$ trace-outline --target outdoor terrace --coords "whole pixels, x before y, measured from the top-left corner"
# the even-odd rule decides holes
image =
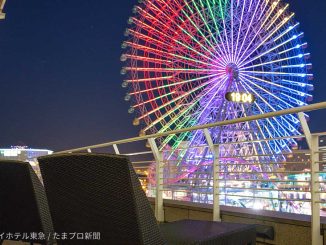
[[[68,153],[85,151],[92,152],[107,151],[111,146],[114,153],[126,155],[133,159],[134,169],[144,169],[151,160],[139,160],[139,157],[151,155],[155,160],[156,164],[152,168],[152,173],[160,173],[152,175],[152,183],[147,183],[145,188],[153,206],[157,220],[161,222],[168,222],[181,219],[193,219],[262,224],[273,227],[276,235],[273,240],[269,239],[257,238],[258,244],[321,244],[326,238],[325,227],[325,219],[320,217],[323,212],[321,208],[326,202],[324,185],[326,181],[323,176],[326,172],[319,167],[325,162],[320,160],[320,155],[326,152],[319,150],[319,138],[326,135],[326,133],[311,133],[304,113],[316,110],[322,110],[326,108],[326,102],[316,104],[259,115],[252,116],[206,125],[202,125],[153,135],[149,135],[68,150],[58,153]],[[264,169],[250,173],[250,178],[243,178],[239,175],[229,179],[223,178],[228,168],[223,168],[223,158],[228,158],[221,153],[222,144],[214,144],[209,132],[210,128],[258,120],[263,120],[287,115],[297,115],[300,121],[303,134],[290,137],[294,139],[305,139],[307,144],[310,157],[309,168],[300,171],[292,170],[290,166],[298,165],[297,170],[303,162],[288,161],[278,162],[279,169],[274,172],[269,172]],[[210,160],[205,163],[213,168],[213,174],[207,178],[207,174],[203,178],[200,172],[197,176],[196,188],[193,188],[194,182],[182,180],[187,178],[190,174],[178,173],[184,177],[178,178],[174,183],[168,182],[172,175],[167,175],[164,169],[169,169],[170,172],[178,169],[164,157],[164,149],[159,149],[155,139],[170,135],[199,130],[203,130],[208,144],[194,147],[209,148],[210,156],[205,155]],[[150,151],[128,153],[120,151],[121,145],[134,143],[141,141],[148,142]],[[234,207],[226,201],[229,197],[238,197],[246,199],[253,203],[260,203],[258,207],[253,205],[249,208]],[[305,210],[306,215],[288,209],[282,210],[282,205],[289,205],[294,207],[300,205],[301,210]],[[303,174],[309,176],[303,180],[295,180],[287,177],[292,174]],[[264,156],[247,154],[236,157],[245,159]],[[241,166],[245,165],[249,166],[257,163],[243,162],[239,161],[231,164]],[[260,140],[270,142],[277,140],[287,139],[287,136]],[[272,203],[274,208],[268,208],[261,205],[263,203]],[[288,155],[292,152],[281,152],[275,155]],[[228,180],[237,186],[227,185]],[[187,193],[180,196],[172,193]],[[240,142],[250,144],[257,141]],[[246,183],[256,183],[248,187]],[[236,188],[237,192],[229,191]],[[261,164],[271,165],[271,162]],[[180,167],[178,171],[185,171]],[[206,191],[197,191],[201,188]],[[235,173],[240,173],[235,168]],[[258,200],[264,200],[264,202],[258,202]]]
[[[66,153],[85,152],[112,152],[119,155],[125,155],[130,158],[136,171],[145,168],[151,172],[144,182],[144,176],[139,176],[155,214],[157,221],[162,222],[168,222],[185,219],[200,220],[222,221],[251,224],[258,224],[265,228],[272,228],[275,234],[270,237],[257,236],[257,244],[307,244],[320,245],[326,241],[326,219],[322,217],[323,211],[322,206],[326,204],[325,171],[321,167],[325,162],[320,159],[320,155],[326,152],[319,148],[319,141],[326,133],[311,133],[304,113],[316,110],[326,110],[326,102],[307,106],[220,122],[151,135],[132,138],[57,152],[53,155]],[[295,139],[304,138],[309,150],[301,152],[310,156],[309,169],[306,162],[284,160],[280,162],[260,162],[261,165],[269,165],[277,164],[278,168],[271,173],[263,167],[259,170],[246,172],[247,176],[242,175],[243,168],[233,168],[231,173],[225,166],[232,165],[239,167],[257,165],[257,159],[266,155],[248,154],[234,156],[245,161],[239,161],[226,162],[222,159],[228,159],[223,150],[223,144],[214,144],[209,132],[209,128],[258,120],[263,120],[287,115],[297,115],[301,123],[303,134],[290,137]],[[192,146],[192,148],[208,149],[207,154],[202,156],[205,160],[202,167],[210,166],[212,171],[210,176],[201,168],[196,168],[194,172],[190,172],[182,167],[178,168],[165,157],[164,151],[172,151],[159,148],[156,139],[170,135],[203,130],[208,145]],[[148,143],[150,150],[135,152],[122,152],[123,145],[138,142]],[[255,142],[287,139],[287,137],[241,142],[248,144]],[[300,174],[306,176],[305,179],[294,179],[289,175]],[[281,152],[274,155],[290,155],[292,152]],[[170,182],[171,176],[179,176],[174,182]],[[182,150],[190,150],[183,145],[183,149],[178,149],[178,153]],[[284,210],[284,206],[292,207]],[[241,205],[237,205],[236,199]],[[3,244],[11,244],[9,241]],[[238,145],[240,142],[233,142]],[[197,176],[192,175],[197,172]]]

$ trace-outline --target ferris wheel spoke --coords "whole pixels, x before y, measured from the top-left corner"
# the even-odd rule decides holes
[[[242,53],[240,57],[238,57],[237,62],[237,63],[241,63],[241,61],[243,57],[252,46],[253,42],[255,41],[257,36],[262,33],[261,32],[261,31],[264,27],[266,23],[270,18],[274,10],[277,6],[279,2],[279,1],[278,1],[274,3],[277,3],[272,5],[271,5],[269,9],[267,11],[265,16],[264,16],[264,20],[259,27],[258,32],[257,30],[253,38],[251,38],[251,40],[249,44],[248,44],[246,49]],[[247,32],[248,34],[249,29],[251,26],[250,24],[248,30],[247,28]],[[262,15],[261,13],[260,18],[263,17],[263,14]],[[264,10],[266,9],[267,3],[266,4]],[[242,45],[245,43],[243,41]],[[241,48],[242,51],[242,46]],[[263,11],[261,12],[263,13]],[[247,37],[247,33],[246,35]],[[257,12],[257,9],[256,10]]]
[[[165,132],[171,125],[175,123],[175,121],[182,117],[182,116],[193,108],[199,101],[202,96],[201,94],[200,94],[195,97],[197,98],[193,100],[191,105],[186,107],[180,111],[178,113],[173,120],[171,117],[171,121],[168,124],[163,126],[159,133],[161,132]],[[184,105],[180,104],[163,114],[159,117],[153,122],[144,129],[144,131],[146,131],[157,124],[158,123],[165,118],[169,116],[176,111],[180,109],[180,108]]]
[[[190,146],[198,146],[202,144],[205,139],[203,138],[205,137],[202,130],[197,130],[191,133],[192,134],[192,138],[190,140],[188,144]],[[183,135],[182,140],[187,136],[188,135]]]
[[[246,49],[242,53],[240,57],[238,57],[237,62],[237,63],[241,62],[242,57],[243,57],[252,45],[252,44],[256,39],[256,38],[260,33],[261,35],[261,30],[262,30],[266,23],[269,19],[274,10],[277,6],[279,2],[278,0],[275,4],[271,5],[269,9],[270,10],[267,10],[265,17],[264,15],[264,20],[259,27],[258,32],[257,30],[253,38],[251,38],[251,40],[249,44],[248,44]],[[266,3],[264,8],[262,12],[261,10],[261,16],[260,14],[259,19],[261,19],[263,15],[264,11],[265,10],[267,6],[267,2],[264,3]],[[242,45],[245,43],[243,41]],[[242,46],[241,48],[242,51]],[[248,30],[247,31],[248,33]]]
[[[254,65],[240,68],[239,70],[241,71],[245,70],[243,71],[250,69],[258,67],[262,67],[268,65],[274,64],[281,65],[281,62],[283,62],[287,64],[287,61],[294,59],[300,59],[304,56],[301,54],[300,55],[296,55],[291,57],[288,57],[280,59],[274,60],[267,62],[261,63]],[[306,66],[306,64],[304,64],[302,65]],[[298,65],[301,66],[302,64]]]
[[[254,12],[250,19],[249,25],[248,26],[244,37],[239,50],[238,57],[236,59],[236,63],[238,64],[242,57],[247,51],[251,44],[251,43],[249,45],[246,45],[247,47],[244,51],[243,53],[242,50],[245,44],[246,44],[250,29],[252,28],[253,22],[255,18],[255,16],[259,6],[259,4],[257,4],[255,8]],[[250,5],[252,4],[252,0],[250,0]],[[254,40],[250,41],[252,42]]]
[[[142,40],[146,42],[149,42],[149,40],[151,44],[156,46],[157,47],[164,47],[166,51],[167,49],[168,51],[168,44],[158,39],[153,37],[152,35],[141,33],[140,31],[131,29],[128,29],[128,35],[131,35],[138,38],[138,39]]]
[[[238,56],[238,49],[240,34],[242,29],[242,25],[244,20],[244,12],[246,4],[246,0],[242,0],[245,2],[243,2],[241,14],[239,27],[238,31],[237,40],[236,38],[235,52],[234,57],[235,55],[235,62]]]
[[[139,44],[127,41],[127,42],[124,43],[129,47],[133,48],[133,49],[142,51],[145,53],[153,54],[154,56],[160,54],[158,55],[162,55],[164,57],[171,57],[171,56],[167,51],[160,49],[156,48],[148,47],[144,45]],[[130,58],[133,58],[142,60],[146,60],[146,56],[141,56],[132,54],[128,54]],[[149,61],[155,62],[156,59],[149,57]],[[158,61],[166,61],[163,59],[157,59]],[[167,63],[168,63],[172,61],[168,61]]]
[[[204,58],[209,60],[214,61],[212,58],[206,55],[187,45],[176,38],[175,39],[174,37],[169,35],[165,29],[161,29],[159,28],[158,27],[159,31],[148,25],[140,21],[135,19],[134,21],[140,28],[144,28],[148,30],[149,32],[157,34],[155,35],[164,41],[163,40],[166,38],[168,38],[175,43],[176,43],[186,48],[186,50],[191,51]],[[180,36],[181,35],[176,32],[173,32],[175,36],[176,37]],[[166,26],[166,28],[171,28],[167,26]],[[184,54],[188,55],[190,54],[186,53]],[[193,57],[194,57],[194,55],[190,55]]]
[[[164,20],[157,19],[157,18],[148,13],[144,10],[138,7],[138,12],[142,13],[143,17],[144,17],[144,21],[139,20],[135,18],[132,18],[132,23],[134,23],[139,29],[140,31],[145,30],[151,35],[155,36],[163,41],[164,41],[164,37],[163,33],[165,34],[170,33],[168,34],[173,34],[173,36],[177,36],[178,32],[174,30],[164,22]],[[161,25],[156,26],[156,28],[147,24],[145,21],[146,19],[149,23],[151,21],[155,21],[159,23]],[[129,34],[127,31],[127,35]]]
[[[296,125],[299,125],[300,124],[300,120],[298,118],[291,114],[287,115],[284,116],[289,119],[291,121]],[[289,108],[283,106],[280,104],[278,104],[277,106],[280,110],[284,110]],[[305,112],[304,115],[305,117],[309,117]]]
[[[261,8],[259,12],[260,12],[260,13],[258,17],[258,20],[262,20],[260,19],[262,18],[264,14],[266,14],[267,11],[266,10],[267,6],[268,8],[269,0],[266,1],[262,1],[266,4],[262,7]],[[264,25],[264,22],[262,22],[262,25]]]
[[[162,81],[169,80],[173,78],[173,76],[162,76],[160,77],[153,77],[138,79],[128,79],[124,80],[125,82],[132,83],[145,83],[153,81]],[[137,93],[141,92],[142,91],[137,91]],[[137,94],[135,93],[130,93],[133,94]]]
[[[278,36],[273,39],[273,42],[275,42],[282,38],[283,37],[287,34],[292,31],[298,27],[299,27],[300,23],[298,21],[296,24],[292,25],[289,27]]]
[[[266,139],[265,135],[263,133],[257,120],[256,121],[250,122],[246,122],[246,124],[248,128],[253,128],[249,125],[256,124],[261,135]],[[263,147],[261,142],[259,140],[258,144],[263,154],[266,155],[265,149]],[[245,117],[249,116],[248,115],[245,108],[243,104],[241,104],[242,110],[244,113]],[[257,148],[255,143],[253,143],[255,150],[255,155],[259,155],[258,154]],[[252,142],[254,139],[253,134],[250,134],[250,138]],[[237,84],[236,85],[237,91],[240,92],[241,90]],[[244,88],[247,93],[249,91],[245,88]],[[257,138],[259,138],[257,133]]]
[[[259,131],[263,137],[263,139],[270,139],[275,137],[271,132],[269,128],[266,124],[259,124],[256,120],[256,125],[258,126],[259,130]],[[275,153],[275,150],[272,149],[270,144],[266,143],[267,146],[271,154]],[[263,113],[261,107],[255,102],[256,107],[259,109],[261,113]],[[266,119],[269,125],[273,125],[272,124],[269,119]],[[266,133],[267,132],[268,135],[267,136],[264,132],[264,128]],[[276,142],[278,141],[273,141]],[[279,147],[278,149],[280,150]]]
[[[245,65],[254,61],[270,53],[275,50],[279,49],[280,47],[284,46],[290,42],[297,39],[298,38],[300,38],[300,36],[303,36],[303,33],[298,34],[300,35],[295,35],[291,37],[290,37],[285,41],[262,53],[247,61],[240,66],[241,67],[245,66]],[[275,41],[274,42],[275,44]]]
[[[210,67],[217,67],[217,65],[210,63],[204,62],[198,59],[198,57],[194,57],[193,55],[190,55],[184,51],[181,52],[185,55],[172,54],[172,53],[167,51],[167,49],[160,49],[161,47],[160,46],[156,46],[156,50],[160,50],[160,51],[164,57],[169,58],[177,58],[182,60],[179,62],[185,63],[190,61],[192,65],[197,66],[201,66],[198,64],[204,65]],[[156,63],[160,63],[161,61],[165,61],[165,63],[170,63],[171,65],[172,61],[170,60],[161,60],[154,58],[147,57],[134,55],[129,55],[129,58],[137,59],[142,60],[148,62]],[[141,49],[145,47],[138,45],[137,46],[131,43],[126,42],[126,44],[127,44],[136,48],[147,52],[150,50],[150,54],[157,55],[156,51],[155,53],[155,48],[148,49]],[[154,40],[151,38],[145,38],[142,40]],[[189,48],[191,47],[187,47],[185,48]],[[133,36],[137,37],[136,35]],[[191,57],[186,57],[189,56]]]
[[[141,79],[129,80],[123,80],[130,83],[135,82],[141,82],[158,81],[162,80],[165,81],[169,81],[169,84],[164,85],[156,87],[151,88],[149,89],[141,90],[130,93],[128,94],[132,95],[149,92],[150,91],[152,91],[166,88],[184,84],[188,83],[202,80],[213,77],[216,77],[216,74],[212,74],[212,75],[205,76],[192,79],[184,80],[179,82],[175,82],[172,80],[173,76],[159,77],[156,78],[158,79],[152,78]]]
[[[124,54],[123,56],[122,54],[122,61],[126,61],[128,59],[133,60],[146,62],[154,64],[167,64],[171,65],[173,61],[165,59],[153,58],[147,56],[143,56],[135,55]],[[162,52],[162,58],[165,58],[164,54]]]
[[[197,124],[200,124],[209,123],[209,120],[207,123],[207,120],[203,122],[204,121],[200,120],[202,118],[203,114],[208,107],[212,102],[214,98],[223,87],[222,86],[214,93],[214,97],[213,95],[208,103],[206,103],[206,106],[200,111],[198,116],[196,116],[196,121],[198,121]],[[194,136],[192,140],[190,141],[190,145],[192,145],[194,140],[195,140],[198,133],[203,133],[200,131],[196,131],[194,134]],[[224,80],[226,81],[222,84],[224,85],[227,80]],[[223,120],[221,117],[220,120]],[[205,119],[206,119],[205,115],[204,118]],[[223,104],[222,107],[220,108],[223,108]]]
[[[259,84],[254,83],[248,79],[243,76],[241,76],[242,78],[251,84],[268,94],[277,100],[283,103],[288,107],[286,108],[290,108],[293,106],[287,102],[280,97],[275,95],[275,94],[265,89],[258,85]],[[257,81],[263,81],[260,79],[255,77],[251,77],[251,78],[256,80]],[[287,95],[286,99],[287,99],[291,96]]]
[[[254,76],[246,75],[248,74],[244,74],[242,75],[255,80],[261,84],[266,87],[266,86],[270,85],[281,88],[282,89],[286,90],[291,93],[302,96],[311,96],[311,95],[292,88],[281,85],[275,82],[273,82],[263,79]]]
[[[211,28],[208,23],[205,17],[204,17],[199,9],[199,8],[194,0],[192,0],[192,4],[193,4],[196,10],[196,11],[200,17],[209,33],[211,38],[214,39],[214,44],[216,45],[211,45],[212,49],[216,51],[216,46],[218,46],[218,42],[215,36],[212,32]],[[188,4],[187,4],[186,0],[184,0],[185,4],[190,11],[192,11],[192,10]],[[218,54],[220,56],[222,55],[221,50],[220,50]],[[201,0],[200,1],[201,6],[203,9],[203,4]],[[188,16],[187,14],[186,16]]]
[[[268,134],[267,136],[263,133],[264,137],[264,139],[270,139],[275,137],[275,133],[274,135],[270,130],[270,129],[266,124],[262,124],[263,127],[260,126],[257,122],[257,124],[259,127],[261,132],[263,132],[263,129],[262,128],[266,129],[265,130]],[[282,144],[286,147],[287,147],[284,141],[285,140],[275,141],[277,140],[273,141],[277,146],[277,152],[271,149],[270,144],[267,144],[272,154],[273,153],[280,153],[281,151],[278,145],[280,144],[280,141],[284,143]],[[271,119],[266,119],[266,120],[268,124],[273,130],[273,132],[275,132],[277,137],[282,137],[278,130],[276,130],[273,124],[270,120]],[[264,113],[262,109],[256,101],[255,103],[254,103],[256,106],[260,111],[262,113]],[[281,125],[280,124],[277,120],[274,119],[277,123],[277,124]],[[284,132],[287,133],[287,131]]]
[[[299,48],[303,49],[306,45],[307,47],[307,43],[302,43],[304,44],[298,44],[295,46],[291,48],[289,48],[283,51],[280,51],[278,54],[280,55],[288,53],[291,51],[292,51],[296,49],[301,49]]]
[[[179,137],[175,134],[170,135],[163,141],[162,148],[163,148],[168,144],[171,139],[176,138],[178,138],[174,141],[176,141],[173,146],[173,148],[174,148],[178,147],[181,142],[191,133],[189,132],[184,132],[186,133],[182,133]],[[191,127],[195,125],[197,123],[193,120],[189,120],[191,119],[188,117],[183,117],[183,120],[178,123],[175,129],[180,129],[186,127]],[[174,120],[174,123],[181,118],[179,117],[178,116],[177,120]]]
[[[275,23],[282,15],[286,10],[289,6],[289,4],[286,4],[284,8],[280,9],[273,18],[269,24],[266,29],[268,31]]]
[[[304,68],[311,65],[312,64],[299,64],[295,65],[280,65],[279,69],[280,68],[281,69],[285,69],[300,68]]]
[[[252,79],[256,80],[262,86],[266,88],[270,88],[272,84],[272,86],[277,87],[281,89],[283,90],[281,91],[285,91],[294,95],[304,97],[310,97],[313,95],[308,94],[292,88],[284,86],[280,84],[273,82],[268,81],[260,78],[247,75],[244,74],[244,76],[245,76]],[[294,98],[288,95],[285,97],[289,98],[289,97],[294,99]],[[292,106],[284,101],[290,108]]]
[[[273,137],[269,132],[269,136],[266,136],[262,128],[261,124],[259,124],[259,123],[257,120],[255,121],[254,122],[259,130],[259,131],[263,138],[264,139],[272,138]],[[270,146],[270,145],[265,142],[270,152],[274,152],[273,151]],[[247,88],[246,87],[242,85],[242,87],[246,90],[244,91],[249,92]],[[260,109],[261,114],[262,112],[261,108],[257,108]],[[258,136],[257,137],[258,139],[262,139]],[[266,127],[265,124],[264,127]],[[264,154],[266,154],[265,151]],[[259,143],[260,145],[260,142]],[[264,152],[264,149],[263,150]]]
[[[192,20],[183,9],[182,11],[183,13],[189,21],[195,28],[199,33],[205,42],[210,46],[213,51],[210,50],[201,44],[201,42],[197,40],[193,35],[192,38],[196,43],[201,45],[203,49],[204,49],[215,58],[218,58],[215,53],[216,53],[216,51],[215,47],[210,41],[204,34],[196,24]],[[185,32],[185,31],[186,30],[182,29],[183,32]],[[188,34],[190,37],[190,34],[186,32],[186,34]],[[181,19],[182,23],[184,20]]]
[[[272,123],[270,119],[267,119],[267,121],[270,127],[272,128],[273,132],[276,132],[276,137],[280,137],[279,138],[286,136],[290,136],[290,135],[287,130],[286,130],[278,119],[273,119],[273,121],[277,123],[275,124],[282,128],[283,133],[282,134],[281,130],[275,128],[274,124]],[[279,146],[281,146],[282,149],[290,150],[289,146],[286,144],[285,140],[281,139],[283,140],[273,140],[272,142],[277,145],[278,151],[277,153],[281,153],[281,150]],[[268,131],[269,137],[267,138],[275,138],[275,134],[273,135],[270,130],[267,126],[265,127]],[[259,105],[258,106],[259,108]]]
[[[188,121],[193,121],[197,123],[198,123],[196,119],[194,119],[188,115],[187,117],[183,115],[186,113],[187,113],[192,110],[193,107],[199,103],[202,98],[203,97],[205,96],[219,84],[215,84],[214,86],[207,91],[204,91],[196,97],[196,100],[191,103],[193,104],[189,106],[191,107],[188,107],[181,113],[176,117],[169,123],[168,128],[175,123],[176,120],[179,120],[180,116],[184,118],[184,123],[179,123],[177,127],[177,128],[180,127],[182,128]],[[166,141],[167,143],[170,139],[176,135],[169,135],[171,136],[167,137]],[[163,128],[158,132],[163,132],[165,131]],[[187,126],[191,126],[193,125],[189,125]],[[186,133],[185,135],[187,135]]]
[[[163,114],[154,121],[150,123],[147,127],[143,129],[145,132],[159,123],[161,123],[161,124],[162,126],[161,130],[158,132],[164,132],[170,128],[171,124],[171,120],[167,122],[167,123],[163,125],[161,122],[162,122],[162,120],[168,117],[170,117],[172,120],[171,114],[172,114],[178,111],[178,116],[175,118],[179,118],[183,116],[184,111],[185,111],[192,108],[186,107],[188,108],[181,108],[185,106],[181,103],[180,103],[175,106],[175,107]]]
[[[216,67],[217,66],[213,64],[215,63],[210,63],[204,62],[195,58],[192,55],[186,54],[192,57],[190,57],[182,56],[177,54],[173,54],[167,51],[162,50],[155,48],[149,47],[142,45],[134,43],[129,42],[125,42],[125,44],[135,49],[140,50],[144,52],[150,53],[155,56],[158,54],[162,55],[162,57],[170,58],[178,58],[184,60],[184,64],[187,61],[191,61],[195,63],[192,63],[196,65],[200,64],[204,64],[204,65]],[[189,47],[189,50],[192,50],[204,58],[210,58],[199,52],[194,50]],[[157,62],[155,58],[151,58],[147,60],[153,63],[157,63]],[[135,58],[139,58],[143,60],[146,60],[141,56],[135,56]],[[172,61],[168,60],[167,63],[172,63]],[[157,59],[160,63],[162,61],[161,59]],[[129,55],[130,58],[134,57],[133,55]],[[185,46],[187,45],[182,45]]]
[[[161,99],[165,97],[167,97],[177,93],[177,90],[173,90],[172,92],[164,94],[160,96],[153,98],[155,99],[150,99],[140,103],[136,104],[132,106],[134,108],[142,106],[148,103],[150,103],[157,100],[159,101]]]
[[[199,69],[181,68],[170,68],[166,67],[156,68],[144,67],[146,68],[130,67],[124,67],[125,70],[130,71],[136,71],[155,72],[160,72],[169,73],[173,72],[186,73],[208,74],[213,74],[211,73],[217,72],[214,74],[218,74],[221,75],[222,73],[222,72],[218,70],[204,69]]]
[[[184,98],[185,97],[203,88],[209,84],[215,81],[216,79],[213,78],[208,81],[204,83],[203,83],[197,87],[196,87],[189,91],[179,96],[160,106],[156,108],[151,111],[150,111],[138,118],[139,119],[141,119],[148,116],[153,113],[159,110],[164,108],[166,106],[176,102],[177,101]]]
[[[245,74],[249,74],[269,76],[278,75],[278,76],[295,77],[303,77],[301,78],[312,76],[312,74],[300,73],[293,73],[281,72],[263,71],[259,71],[243,70],[242,73]]]
[[[171,119],[165,126],[160,129],[159,133],[164,132],[165,132],[170,129],[175,124],[177,125],[176,129],[181,125],[180,120],[181,119],[188,121],[189,119],[190,118],[186,115],[185,114],[192,110],[192,109],[195,105],[195,102],[194,105],[189,107],[183,107],[182,110],[180,110],[178,114],[171,118]]]
[[[182,27],[176,22],[175,21],[175,25],[179,28],[178,29],[187,35],[200,46],[201,46],[201,48],[208,52],[211,56],[217,58],[214,53],[203,45],[202,42],[198,41],[194,35],[192,35],[186,30]],[[201,31],[199,28],[191,19],[182,8],[180,8],[180,4],[178,4],[181,11],[183,11],[185,16],[186,16],[191,23],[201,35],[203,39],[208,44],[214,49],[214,47],[207,38]],[[168,3],[164,2],[164,3],[168,9],[169,8],[174,15],[176,15],[179,20],[183,23],[184,21],[175,11],[175,10],[171,8],[171,7]],[[150,5],[153,6],[153,4],[149,2]],[[163,13],[166,17],[166,14],[162,12],[162,15]]]
[[[228,39],[227,35],[226,34],[225,27],[226,5],[227,5],[225,1],[224,5],[224,9],[223,11],[221,0],[215,0],[217,1],[219,2],[219,6],[217,11],[220,13],[220,17],[216,16],[214,16],[214,20],[216,23],[216,19],[222,20],[220,24],[221,27],[219,28],[218,35],[221,43],[225,52],[225,57],[228,63],[232,62],[232,61],[229,48]],[[222,32],[220,29],[220,28],[224,30]],[[214,0],[214,2],[216,1]]]
[[[153,26],[146,25],[146,27],[159,36],[162,37],[162,35],[169,33],[173,34],[174,36],[178,36],[179,33],[168,25],[173,20],[166,15],[161,14],[164,12],[160,11],[156,11],[152,9],[153,14],[151,14],[145,10],[139,7],[138,8],[138,9],[141,13],[142,11],[142,15],[148,22],[152,23],[151,22],[155,21],[155,23],[159,23],[161,25],[156,25],[156,28],[151,27]],[[140,29],[145,24],[144,21],[138,21]]]
[[[203,65],[207,67],[215,68],[215,69],[220,67],[220,65],[213,63],[215,62],[209,63],[205,62],[201,60],[199,60],[199,57],[195,57],[189,54],[185,53],[185,55],[184,56],[178,55],[172,55],[176,58],[183,60],[181,63],[185,63],[183,64],[188,65],[191,64],[195,66],[200,67],[199,64]],[[192,63],[186,64],[186,63],[186,61],[190,61]],[[189,57],[186,56],[188,55]]]
[[[214,92],[213,93],[209,100],[204,107],[202,106],[199,111],[196,112],[199,114],[196,118],[199,122],[200,124],[200,120],[199,120],[203,115],[208,107],[211,106],[212,101],[215,100],[218,94],[222,89],[227,88],[224,85],[226,84],[227,78],[228,77],[224,77],[219,84],[216,84],[210,88],[208,92],[206,94],[210,93],[210,92],[218,86],[220,87]],[[201,100],[206,97],[204,96],[203,97],[202,95]],[[206,119],[206,116],[203,117]]]
[[[245,81],[247,81],[261,90],[267,93],[271,93],[258,85],[245,78],[241,80],[241,82],[245,83],[245,85],[247,85],[251,91],[255,93],[255,95],[259,97],[271,110],[272,111],[276,111],[276,109],[267,101],[258,93]],[[277,122],[283,129],[286,133],[289,131],[291,131],[292,132],[294,128],[287,128],[287,130],[284,129],[282,125],[283,124],[280,124],[277,118],[273,118],[273,120]],[[280,118],[281,118],[289,124],[287,125],[290,125],[287,120],[284,116],[280,116]],[[273,97],[283,102],[285,101],[283,100],[278,97],[274,95]],[[258,103],[254,103],[257,105],[258,105]],[[262,111],[260,111],[263,113],[266,113]],[[289,136],[291,135],[286,135]]]
[[[283,84],[292,85],[292,86],[295,85],[299,87],[304,88],[312,86],[313,88],[313,85],[308,83],[301,82],[290,80],[285,79],[282,79],[278,81]],[[310,93],[309,95],[311,96]]]
[[[296,105],[297,106],[304,106],[308,105],[308,104],[302,101],[297,99],[290,95],[289,94],[281,93],[282,97],[285,99],[289,99],[291,102],[292,103]]]
[[[263,45],[281,28],[287,23],[291,20],[294,15],[294,13],[292,13],[292,14],[284,19],[279,25],[275,27],[273,31],[271,31],[271,33],[267,35],[267,37],[262,40],[264,41],[262,41],[255,47],[253,49],[246,57],[241,60],[239,66],[241,67],[242,64],[254,53]],[[241,59],[243,56],[240,58]]]
[[[224,43],[221,36],[220,28],[216,21],[217,17],[212,9],[212,5],[211,7],[209,0],[206,0],[207,5],[212,19],[215,27],[215,32],[217,32],[220,42],[221,43],[217,42],[217,46],[220,51],[220,53],[222,53],[224,57],[227,57],[228,52],[227,51],[225,47]],[[223,50],[222,52],[222,50],[219,44],[222,44]],[[230,62],[230,60],[225,60],[228,62]]]
[[[263,92],[264,92],[270,95],[281,102],[288,106],[292,106],[285,101],[279,97],[255,83],[254,83],[248,79],[242,76],[241,77],[241,83],[243,83],[247,86],[248,86],[250,90],[264,102],[271,110],[272,111],[276,111],[276,109],[264,98],[255,90],[253,88],[251,85],[255,86],[257,88]],[[250,84],[246,83],[249,82]]]
[[[197,95],[193,101],[192,101],[190,106],[187,106],[187,109],[180,113],[179,111],[177,118],[176,116],[175,120],[176,120],[192,109],[195,105],[196,106],[199,101],[211,91],[216,87],[220,85],[220,83],[215,83],[212,87],[206,90],[203,90],[201,93]],[[221,80],[223,85],[225,79],[226,78],[222,78]],[[172,120],[171,122],[172,124],[176,121]],[[165,117],[165,115],[162,115],[162,117]],[[158,131],[161,132],[165,132],[163,131]],[[153,126],[152,124],[151,126]],[[170,124],[169,126],[171,126]]]
[[[300,36],[292,36],[292,37],[278,45],[277,45],[270,49],[255,57],[247,61],[243,64],[242,63],[241,67],[258,59],[270,53],[275,50],[279,49],[280,47],[284,46],[290,42],[298,38]],[[303,35],[303,33],[299,34],[302,35]]]
[[[234,39],[233,41],[234,37],[234,0],[231,0],[231,15],[230,19],[231,23],[231,61],[234,62]]]
[[[184,132],[186,133],[182,133],[179,137],[175,134],[170,135],[163,141],[161,149],[162,149],[168,144],[171,139],[176,138],[175,142],[173,146],[173,148],[174,148],[178,147],[183,140],[191,133],[187,132]],[[186,118],[183,118],[185,119],[176,126],[176,130],[179,129],[186,127],[190,127],[195,125],[195,122],[190,122],[190,120]]]
[[[259,154],[257,148],[260,148],[260,149],[262,153],[262,154],[266,155],[267,154],[264,148],[263,147],[261,142],[260,141],[256,143],[254,142],[253,145],[255,153],[255,155],[258,155]],[[255,127],[253,127],[253,123],[251,122],[246,122],[247,128],[254,132],[256,130],[252,129]],[[254,141],[254,136],[253,138],[254,134],[251,134],[249,135],[250,141]],[[245,109],[243,105],[242,106],[242,110],[246,111],[245,110]],[[246,113],[243,114],[247,117],[249,115]],[[260,130],[261,135],[263,135],[261,131]],[[257,120],[256,123],[258,124]],[[258,147],[257,146],[258,144]]]
[[[226,44],[228,52],[228,60],[232,62],[232,57],[230,49],[229,40],[229,38],[226,31],[227,30],[225,20],[225,15],[226,17],[225,12],[227,11],[223,11],[222,7],[221,0],[219,0],[220,13],[222,17],[223,29],[224,35],[226,42]],[[226,3],[224,7],[226,10]]]

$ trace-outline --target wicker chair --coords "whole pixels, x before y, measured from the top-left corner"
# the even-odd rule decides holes
[[[31,167],[28,163],[17,161],[0,161],[0,233],[2,236],[0,244],[5,240],[18,240],[32,243],[53,244],[52,240],[42,239],[40,235],[44,234],[44,237],[48,238],[52,231],[52,224],[45,194],[44,189],[40,181]],[[32,237],[31,233],[37,233],[37,237]]]
[[[55,231],[60,234],[65,233],[71,233],[84,234],[83,240],[74,239],[64,240],[57,239],[58,244],[142,244],[149,245],[172,244],[255,244],[255,228],[251,226],[235,224],[235,227],[230,224],[225,224],[214,222],[192,221],[186,221],[164,224],[160,227],[157,223],[149,203],[131,164],[127,157],[107,154],[98,154],[78,153],[76,154],[65,154],[49,156],[39,158],[40,166]],[[230,238],[226,243],[218,243],[225,234],[223,239],[242,233],[240,243],[229,243]],[[88,235],[86,240],[87,232],[100,232],[100,240],[95,239]]]

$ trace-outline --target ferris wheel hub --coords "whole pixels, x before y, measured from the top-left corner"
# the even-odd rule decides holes
[[[239,69],[237,65],[233,63],[229,63],[226,67],[226,73],[231,81],[236,80],[238,80],[239,76]]]

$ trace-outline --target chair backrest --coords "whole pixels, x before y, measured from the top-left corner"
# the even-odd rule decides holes
[[[163,239],[149,203],[131,164],[127,157],[115,155],[103,154],[75,153],[77,154],[65,154],[39,157],[40,167],[52,217],[55,231],[59,233],[68,233],[75,232],[80,233],[95,232],[99,232],[101,244],[164,244]],[[80,244],[81,241],[76,240],[72,240],[67,244]]]
[[[1,160],[0,163],[0,233],[12,234],[17,233],[21,234],[25,233],[27,236],[22,240],[23,236],[16,237],[12,237],[12,240],[37,241],[43,243],[51,244],[53,241],[44,241],[34,238],[29,238],[31,233],[38,233],[43,232],[47,237],[52,231],[52,224],[45,194],[43,186],[29,163],[17,161]]]

